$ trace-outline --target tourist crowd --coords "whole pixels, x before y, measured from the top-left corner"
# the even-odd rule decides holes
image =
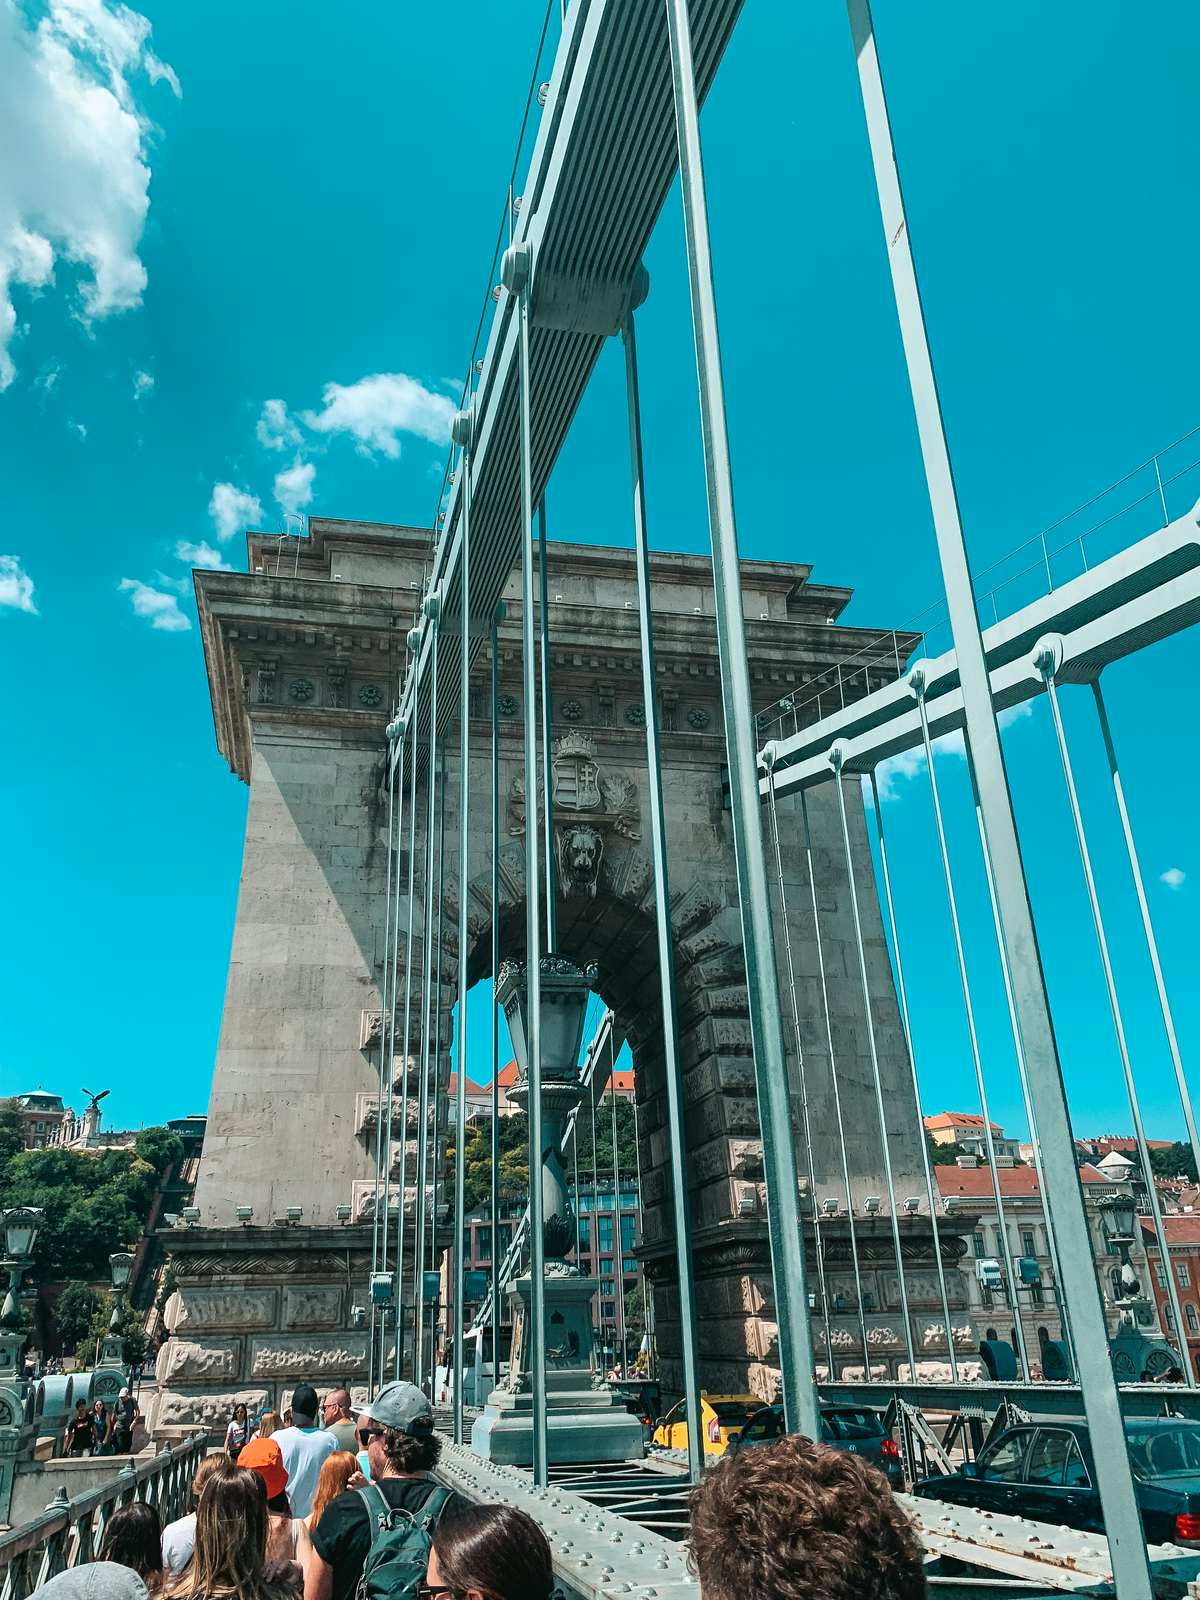
[[[62,1572],[42,1588],[49,1600],[483,1600],[551,1600],[555,1592],[550,1546],[536,1522],[514,1506],[472,1504],[437,1482],[433,1475],[441,1449],[429,1400],[417,1386],[399,1381],[387,1384],[355,1415],[344,1388],[327,1396],[317,1425],[318,1397],[310,1385],[300,1384],[283,1419],[267,1412],[254,1424],[240,1405],[229,1423],[224,1449],[203,1460],[192,1483],[193,1511],[162,1529],[154,1507],[137,1500],[113,1512],[105,1527],[97,1561]],[[705,1600],[921,1600],[927,1595],[922,1556],[911,1526],[881,1474],[855,1456],[793,1435],[718,1462],[691,1494],[690,1560]]]

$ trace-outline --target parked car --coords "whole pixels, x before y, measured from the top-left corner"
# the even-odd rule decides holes
[[[650,1444],[661,1407],[661,1388],[657,1380],[633,1379],[624,1379],[614,1383],[613,1388],[623,1399],[626,1411],[638,1418],[642,1426],[643,1444]]]
[[[898,1446],[885,1429],[881,1413],[869,1407],[821,1402],[821,1441],[862,1457],[883,1472],[894,1488],[903,1488],[903,1468]],[[783,1435],[785,1431],[783,1409],[780,1404],[760,1407],[749,1419],[738,1437],[729,1447],[731,1453],[766,1443]]]
[[[1088,1427],[1080,1418],[1035,1419],[1007,1429],[983,1450],[977,1460],[952,1473],[922,1479],[912,1491],[919,1496],[1091,1531],[1103,1531],[1104,1526]],[[1146,1537],[1150,1543],[1175,1543],[1200,1550],[1200,1422],[1176,1418],[1128,1418],[1124,1428]]]
[[[750,1395],[715,1396],[702,1394],[700,1398],[704,1454],[712,1456],[722,1455],[732,1440],[738,1436],[748,1420],[762,1405],[760,1398]],[[688,1421],[684,1408],[684,1401],[680,1400],[665,1416],[653,1433],[652,1442],[660,1447],[683,1449],[688,1448]]]

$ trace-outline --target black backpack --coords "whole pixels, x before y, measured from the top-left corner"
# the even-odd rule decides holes
[[[372,1483],[357,1491],[367,1512],[371,1533],[371,1544],[356,1591],[357,1600],[415,1600],[418,1587],[425,1579],[432,1542],[432,1530],[452,1491],[435,1484],[427,1499],[415,1515],[402,1508],[392,1507],[378,1486]]]

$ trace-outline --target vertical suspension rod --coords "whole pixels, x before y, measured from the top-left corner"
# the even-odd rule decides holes
[[[542,783],[544,826],[544,852],[546,939],[546,950],[553,952],[557,946],[557,926],[555,841],[553,817],[553,775],[551,733],[552,715],[545,502],[544,495],[537,510],[540,596],[539,615],[539,653],[541,684],[540,708]]]
[[[776,749],[772,742],[763,750],[763,762],[768,776],[768,811],[778,890],[791,1015],[797,1059],[801,1106],[802,1136],[807,1159],[807,1172],[809,1184],[809,1204],[813,1220],[813,1235],[827,1369],[830,1380],[837,1376],[831,1329],[828,1289],[817,1211],[815,1172],[807,1071],[802,1037],[778,823],[775,778]]]
[[[622,1378],[626,1355],[625,1340],[623,1243],[621,1224],[620,1173],[619,1167],[617,1094],[615,1084],[614,1038],[610,1029],[609,1044],[610,1059],[609,1086],[611,1105],[611,1131],[612,1143],[614,1244],[613,1249],[614,1285],[616,1292],[614,1336],[619,1340],[620,1359],[618,1364]]]
[[[906,1347],[909,1363],[909,1382],[916,1382],[916,1358],[902,1251],[894,1181],[886,1124],[886,1117],[861,920],[842,774],[843,754],[840,746],[835,745],[830,757],[834,772],[834,785],[837,796],[863,1002],[885,1177]]]
[[[959,1378],[953,1322],[951,1316],[944,1260],[940,1244],[938,1221],[939,1214],[928,1148],[922,1117],[922,1098],[913,1042],[905,980],[892,892],[880,798],[873,769],[870,775],[873,805],[892,944],[902,1023],[911,1071],[914,1100],[918,1118],[918,1131],[933,1240],[933,1247],[952,1381],[957,1384]]]
[[[445,876],[445,822],[446,796],[449,785],[446,744],[444,738],[440,747],[440,763],[438,842],[437,932],[435,948],[437,974],[434,992],[433,1013],[435,1019],[431,1057],[432,1146],[433,1150],[429,1237],[429,1272],[435,1276],[438,1266],[437,1223],[442,1172],[439,1141],[442,1101],[439,1085],[440,1062],[443,1043],[442,971],[444,954]],[[436,1404],[437,1322],[439,1299],[436,1293],[430,1308],[430,1337],[429,1366],[431,1403]]]
[[[863,1302],[861,1271],[854,1217],[854,1202],[851,1187],[845,1129],[823,951],[823,943],[816,891],[811,828],[806,794],[801,790],[801,805],[805,839],[805,850],[822,1005],[843,1183],[846,1201],[850,1248],[864,1369],[864,1382],[870,1379],[870,1358]],[[816,1197],[814,1193],[814,1233],[819,1251],[823,1252],[820,1217]]]
[[[1091,683],[1131,871],[1135,887],[1144,934],[1155,980],[1156,990],[1174,1070],[1187,1132],[1194,1160],[1200,1174],[1200,1142],[1194,1106],[1184,1070],[1170,1002],[1166,987],[1140,865],[1100,680],[1096,678]]]
[[[667,17],[705,465],[714,587],[714,599],[729,777],[731,813],[768,1209],[768,1223],[786,1429],[820,1437],[785,1047],[779,1011],[778,981],[759,804],[755,724],[747,660],[739,561],[688,0],[665,0]]]
[[[413,734],[410,765],[408,870],[407,898],[408,902],[405,959],[405,1000],[401,1110],[401,1162],[398,1199],[395,1313],[396,1363],[398,1371],[402,1371],[405,1321],[403,1300],[408,1156],[409,1079],[412,1059],[411,1038],[411,1010],[413,959],[413,924],[414,920],[418,753],[417,738],[417,715],[419,708],[419,683],[414,689],[410,720]],[[386,1356],[381,1354],[380,1383],[384,1376]]]
[[[1076,1164],[1071,1124],[999,736],[956,493],[904,206],[868,0],[848,0],[848,9],[888,258],[926,477],[963,700],[967,740],[976,763],[982,809],[995,871],[1003,932],[1008,947],[1018,1018],[1026,1052],[1034,1111],[1043,1145],[1047,1215],[1054,1216],[1075,1332],[1080,1383],[1095,1456],[1115,1581],[1123,1600],[1151,1600],[1151,1582],[1135,1486],[1128,1460],[1119,1397]]]
[[[391,1152],[390,1141],[387,1145],[387,1171],[383,1164],[385,1115],[384,1099],[388,1060],[387,1033],[389,973],[394,987],[394,970],[391,960],[393,929],[393,853],[397,768],[388,759],[387,853],[385,912],[384,969],[380,991],[380,1009],[378,1096],[376,1112],[375,1172],[372,1236],[372,1276],[380,1270],[380,1251],[382,1224],[380,1201],[382,1193],[385,1213],[389,1194]],[[368,1371],[374,1373],[377,1344],[378,1309],[371,1298],[371,1312]],[[390,1111],[390,1082],[387,1086]],[[387,748],[390,757],[391,745],[390,738]]]
[[[1187,1333],[1154,1176],[1113,967],[1071,762],[1055,681],[1058,660],[1053,644],[1044,640],[1035,647],[1034,662],[1044,682],[1050,707],[1105,984],[1146,1191],[1175,1325],[1174,1331],[1188,1388],[1196,1388],[1196,1378],[1187,1343]]]
[[[655,915],[663,1037],[674,1233],[676,1246],[680,1311],[680,1352],[686,1417],[695,1420],[688,1430],[689,1476],[698,1484],[703,1464],[699,1419],[699,1386],[695,1316],[695,1284],[683,1121],[683,1074],[678,1041],[678,1006],[675,973],[660,734],[653,632],[640,404],[635,328],[632,309],[624,318],[621,332],[624,345],[643,695],[646,717],[648,803],[655,892]],[[639,1203],[642,1202],[639,1151]]]
[[[455,418],[456,426],[462,418],[462,509],[460,601],[460,764],[458,894],[458,1063],[455,1106],[454,1275],[453,1366],[452,1391],[454,1443],[463,1444],[463,1418],[465,1253],[464,1249],[465,1199],[466,1079],[468,1055],[468,953],[470,674],[470,541],[472,442],[470,435],[472,412],[465,412]],[[494,1262],[496,1235],[492,1233]]]
[[[926,683],[923,667],[917,666],[908,677],[918,704],[928,776],[967,1028],[982,1118],[986,1156],[997,1213],[997,1228],[1007,1281],[1007,1293],[1012,1312],[1015,1335],[1023,1382],[1030,1382],[1030,1371],[1010,1237],[999,1178],[986,1083],[977,1032],[971,991],[950,863],[926,706]]]
[[[536,1487],[545,1487],[548,1479],[544,1265],[544,1197],[541,1174],[544,1152],[542,1105],[540,946],[541,901],[537,817],[537,663],[534,634],[535,596],[535,562],[532,490],[530,323],[529,283],[532,261],[529,241],[511,244],[503,260],[502,276],[506,289],[518,296],[519,405],[519,461],[522,540],[522,635],[524,678],[524,770],[526,805],[526,1029],[529,1060],[530,1290],[529,1345],[531,1360],[533,1475]]]
[[[429,595],[424,604],[432,627],[427,815],[426,832],[423,939],[422,1035],[418,1104],[417,1168],[414,1216],[414,1382],[420,1386],[424,1377],[425,1301],[424,1274],[426,1232],[426,1195],[428,1146],[429,1075],[432,991],[434,846],[439,786],[437,770],[438,716],[438,621],[440,606],[437,595]]]
[[[491,740],[490,744],[491,808],[490,812],[491,846],[490,866],[492,1003],[491,1010],[491,1100],[489,1210],[492,1235],[492,1268],[490,1281],[493,1376],[495,1388],[501,1383],[499,1349],[501,1308],[499,1274],[500,1254],[498,1246],[499,1210],[499,1032],[500,1008],[495,996],[495,985],[499,970],[500,930],[499,814],[500,799],[498,709],[499,664],[498,659],[498,628],[503,616],[503,602],[499,602],[493,617],[491,628]]]

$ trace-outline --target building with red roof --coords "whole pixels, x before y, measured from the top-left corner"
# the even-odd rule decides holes
[[[981,1157],[986,1154],[987,1147],[984,1131],[984,1118],[979,1114],[944,1111],[923,1118],[928,1136],[935,1145],[946,1146],[955,1145],[972,1154]],[[989,1122],[993,1147],[997,1155],[1016,1157],[1019,1153],[1018,1141],[1005,1136],[1003,1128],[994,1122]]]
[[[1165,1328],[1174,1329],[1174,1313],[1168,1295],[1168,1267],[1173,1270],[1184,1323],[1183,1331],[1194,1373],[1200,1378],[1200,1214],[1164,1215],[1163,1223],[1169,1261],[1167,1266],[1162,1262],[1152,1218],[1140,1218],[1143,1241],[1151,1272],[1151,1280],[1160,1318]]]

